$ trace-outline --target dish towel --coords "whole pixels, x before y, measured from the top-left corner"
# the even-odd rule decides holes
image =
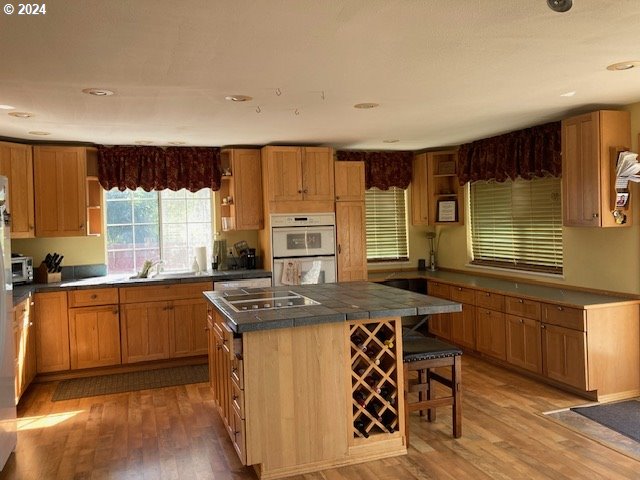
[[[296,260],[284,260],[281,282],[284,285],[299,285],[300,281],[301,271],[300,262]]]

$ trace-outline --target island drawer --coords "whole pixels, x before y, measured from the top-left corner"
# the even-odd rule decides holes
[[[118,304],[118,288],[96,288],[94,289],[89,289],[73,290],[68,292],[68,302],[70,308],[90,306],[96,306],[114,304]]]
[[[235,449],[243,465],[246,465],[246,456],[245,433],[245,420],[241,419],[238,413],[235,409],[231,409],[230,428],[230,436]]]
[[[243,361],[241,357],[237,353],[231,360],[231,377],[233,382],[237,385],[239,389],[244,389],[244,380]]]
[[[436,297],[445,299],[449,299],[450,295],[450,285],[438,282],[428,281],[427,284],[427,294]]]
[[[575,330],[586,331],[586,324],[584,310],[576,308],[550,304],[543,304],[542,309],[543,314],[542,319],[543,322]]]
[[[468,288],[456,286],[451,286],[450,291],[450,300],[462,303],[470,304],[474,304],[475,294],[475,290]]]
[[[514,297],[505,297],[505,313],[517,316],[536,320],[540,320],[541,306],[540,302]]]
[[[504,295],[494,293],[486,291],[475,291],[475,305],[481,307],[501,312],[504,311]]]
[[[126,287],[120,288],[120,303],[131,303],[160,301],[177,300],[193,298],[202,298],[203,291],[207,291],[212,289],[212,284],[209,282],[199,282],[197,283],[187,283],[169,284],[146,286]]]
[[[244,402],[244,391],[238,387],[238,386],[235,382],[231,382],[231,397],[232,405],[241,419],[245,419]]]

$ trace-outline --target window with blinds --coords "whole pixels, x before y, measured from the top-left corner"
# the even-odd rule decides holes
[[[396,187],[392,187],[385,191],[374,188],[367,190],[365,195],[366,209],[366,224],[367,256],[368,262],[394,261],[404,261],[408,259],[408,253],[405,190]]]
[[[529,180],[518,179],[501,183],[490,181],[479,181],[470,185],[470,205],[473,264],[521,270],[561,274],[563,266],[561,198],[561,179],[548,177]]]

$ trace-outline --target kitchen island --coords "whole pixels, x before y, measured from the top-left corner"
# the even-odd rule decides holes
[[[261,479],[277,478],[398,455],[406,453],[402,359],[402,317],[461,311],[460,304],[446,300],[366,282],[280,287],[203,293],[209,304],[208,312],[210,379],[219,411],[242,463],[253,467]]]

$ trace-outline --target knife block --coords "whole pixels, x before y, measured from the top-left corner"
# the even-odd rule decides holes
[[[35,282],[40,284],[57,283],[61,282],[61,272],[53,272],[55,273],[48,272],[48,269],[45,263],[41,263],[41,265],[34,271]]]

